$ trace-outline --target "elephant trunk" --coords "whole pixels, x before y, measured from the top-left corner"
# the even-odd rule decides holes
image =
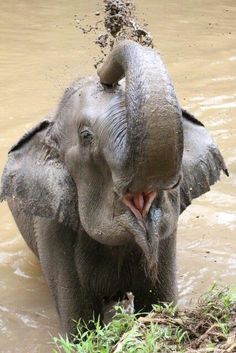
[[[182,159],[183,147],[183,135],[181,119],[181,111],[170,79],[162,61],[157,52],[152,49],[144,47],[130,40],[124,40],[115,46],[102,67],[98,73],[102,84],[114,85],[125,76],[126,81],[125,98],[127,129],[125,144],[123,143],[123,152],[116,153],[123,160],[119,163],[119,167],[113,176],[114,183],[117,189],[120,194],[134,194],[144,192],[150,192],[159,188],[165,188],[172,184],[176,183],[179,173]]]

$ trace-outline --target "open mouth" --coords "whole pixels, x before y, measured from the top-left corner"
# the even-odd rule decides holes
[[[133,194],[127,194],[122,197],[122,201],[132,212],[136,217],[137,218],[143,221],[147,215],[153,202],[157,195],[157,191],[153,191],[149,192],[144,192]]]

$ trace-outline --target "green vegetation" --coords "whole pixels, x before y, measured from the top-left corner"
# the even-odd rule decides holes
[[[193,309],[182,311],[178,311],[177,307],[169,304],[159,305],[155,304],[151,313],[145,316],[138,314],[131,315],[126,313],[123,308],[117,306],[115,318],[108,324],[103,327],[100,322],[94,322],[95,328],[94,330],[85,329],[81,324],[78,324],[78,333],[75,339],[76,343],[72,343],[62,337],[54,338],[54,353],[147,353],[189,353],[200,352],[204,353],[211,352],[236,352],[236,288],[227,289],[214,286],[206,294],[199,299],[197,306]]]

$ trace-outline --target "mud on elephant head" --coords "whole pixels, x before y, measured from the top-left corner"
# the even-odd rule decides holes
[[[219,178],[221,169],[227,173],[222,156],[201,122],[180,107],[172,84],[161,58],[155,50],[143,47],[134,42],[126,40],[116,45],[96,77],[87,77],[76,81],[66,90],[53,119],[45,120],[24,136],[9,152],[9,159],[4,171],[2,181],[2,199],[14,200],[14,207],[30,215],[53,219],[76,232],[82,229],[96,242],[112,247],[122,246],[134,242],[142,252],[147,275],[155,278],[158,274],[159,252],[159,242],[175,233],[179,214],[190,204],[192,199],[208,191]]]

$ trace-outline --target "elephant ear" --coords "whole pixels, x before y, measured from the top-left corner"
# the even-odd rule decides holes
[[[56,152],[45,144],[45,138],[54,122],[48,120],[44,120],[21,138],[17,144],[13,146],[9,152],[9,157],[2,176],[2,182],[0,196],[1,201],[9,199],[14,199],[17,209],[27,214],[54,219],[74,229],[78,228],[77,190],[74,182],[63,163],[59,159]]]
[[[182,212],[190,205],[192,200],[196,198],[210,190],[210,186],[219,180],[221,171],[223,171],[228,177],[228,173],[223,158],[218,148],[214,143],[211,137],[203,124],[192,115],[185,110],[182,110],[183,122],[184,137],[183,170],[183,178],[180,187],[180,211]]]

